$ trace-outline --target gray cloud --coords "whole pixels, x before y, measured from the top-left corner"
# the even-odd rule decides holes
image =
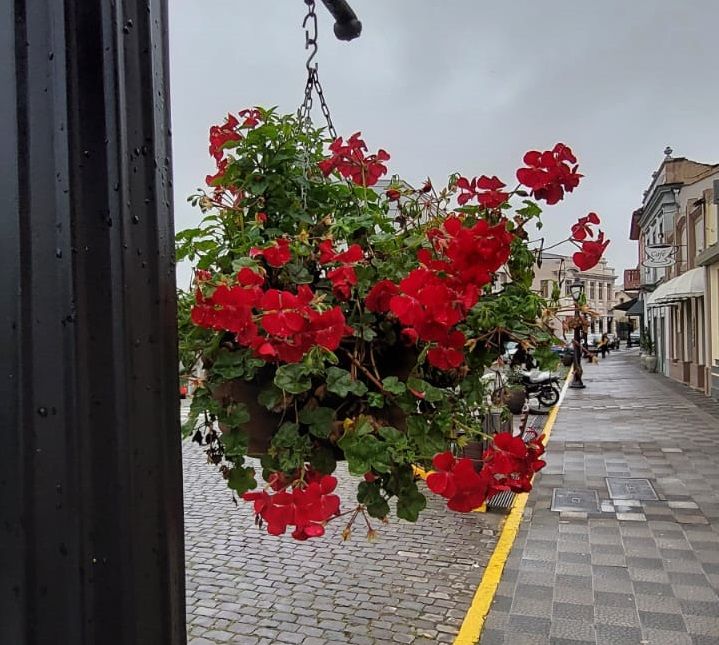
[[[547,209],[545,233],[558,240],[576,217],[597,210],[612,241],[607,257],[618,270],[636,265],[636,246],[627,239],[630,212],[637,207],[667,144],[673,146],[675,154],[706,162],[719,162],[718,137],[715,28],[719,21],[719,4],[712,0],[647,0],[559,1],[516,0],[503,3],[474,0],[351,0],[363,24],[363,36],[350,43],[335,41],[330,17],[318,1],[320,25],[319,72],[340,134],[362,130],[370,148],[385,147],[392,155],[391,170],[416,183],[429,175],[439,184],[452,172],[497,174],[509,184],[525,150],[565,142],[577,152],[586,180],[560,206]],[[304,42],[300,26],[305,6],[301,0],[173,0],[171,7],[171,60],[177,229],[191,225],[199,216],[184,203],[212,167],[207,151],[207,128],[229,112],[250,105],[275,105],[292,112],[300,101],[304,82]]]

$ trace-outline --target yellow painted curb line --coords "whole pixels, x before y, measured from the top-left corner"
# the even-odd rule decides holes
[[[453,645],[474,645],[478,642],[498,586],[500,582],[503,569],[517,535],[528,497],[528,493],[515,496],[511,509],[505,521],[494,551],[487,565],[480,583],[475,593],[471,604]],[[571,369],[565,381],[559,400],[549,413],[543,429],[544,435],[543,443],[546,446],[572,375]]]

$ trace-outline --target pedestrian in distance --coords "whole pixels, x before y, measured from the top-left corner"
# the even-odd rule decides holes
[[[597,347],[599,352],[601,352],[602,358],[603,359],[605,358],[607,353],[609,349],[609,339],[607,333],[603,334],[599,343]]]

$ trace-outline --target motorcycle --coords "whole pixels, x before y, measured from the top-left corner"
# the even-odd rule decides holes
[[[554,405],[558,402],[560,395],[559,378],[548,371],[543,371],[533,370],[531,371],[521,371],[521,384],[524,386],[527,397],[536,397],[541,406],[550,407]]]

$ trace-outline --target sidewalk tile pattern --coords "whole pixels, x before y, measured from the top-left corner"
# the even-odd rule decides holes
[[[719,644],[719,404],[662,376],[641,371],[636,352],[613,352],[604,360],[585,369],[586,390],[569,390],[557,419],[548,449],[547,465],[531,494],[520,531],[509,558],[481,639],[482,645],[538,643],[547,644],[652,645]],[[602,507],[598,513],[558,513],[550,510],[554,488],[597,490]],[[658,501],[610,499],[606,478],[647,478],[657,491]]]

